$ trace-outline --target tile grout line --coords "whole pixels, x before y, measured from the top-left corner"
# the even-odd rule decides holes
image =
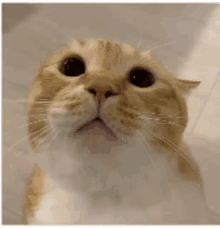
[[[11,213],[20,218],[21,216],[21,214],[14,212],[7,208],[3,206],[2,208],[4,212],[4,210],[5,210]]]
[[[207,98],[203,98],[204,103],[205,102],[199,113],[198,117],[195,122],[189,133],[189,137],[190,136],[192,135],[195,128],[205,108],[210,99],[210,96],[215,85],[218,80],[219,80],[220,76],[220,72],[219,71],[218,75],[213,83],[213,84],[207,97],[209,98],[205,99]]]

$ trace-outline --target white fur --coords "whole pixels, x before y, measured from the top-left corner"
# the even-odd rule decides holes
[[[146,149],[135,137],[131,138],[127,144],[120,145],[116,145],[109,155],[95,154],[91,155],[91,150],[80,145],[81,140],[78,138],[71,144],[68,138],[65,144],[61,136],[53,144],[51,144],[50,149],[47,153],[41,153],[38,157],[39,162],[47,173],[46,184],[50,181],[54,182],[53,188],[48,192],[44,196],[35,215],[35,219],[32,224],[163,224],[188,223],[199,224],[207,222],[203,199],[200,193],[196,188],[196,184],[188,184],[182,181],[178,184],[175,184],[180,180],[172,167],[169,173],[166,167],[171,165],[165,156],[153,156],[151,151]],[[97,192],[103,198],[94,206],[91,202],[91,198],[87,196],[83,189],[78,189],[77,186],[83,182],[88,183],[89,193]],[[117,204],[110,200],[110,191],[107,190],[115,185],[124,197],[121,203]],[[116,143],[106,141],[105,137],[100,136],[99,147],[95,149],[102,151],[102,148],[108,148]],[[92,172],[92,169],[96,169],[99,174],[103,176],[102,180],[98,177],[94,175],[86,175],[87,170]],[[81,155],[81,161],[77,153]]]
[[[82,100],[90,105],[91,109],[87,109],[87,114],[82,117],[78,116],[67,116],[67,112],[51,108],[50,113],[50,125],[57,130],[48,137],[40,148],[40,152],[36,156],[37,161],[46,174],[45,185],[45,189],[46,193],[43,197],[37,210],[32,224],[146,224],[207,223],[203,198],[196,183],[184,182],[177,174],[175,166],[175,160],[169,161],[165,154],[166,151],[158,153],[145,141],[146,135],[140,136],[137,131],[133,136],[126,136],[122,134],[117,134],[120,140],[116,140],[108,135],[99,123],[95,123],[89,127],[83,134],[73,135],[73,129],[85,122],[94,118],[96,114],[95,103],[91,101],[91,95],[89,95],[80,87],[77,91],[82,94]],[[107,123],[108,119],[105,116],[105,111],[111,107],[109,98],[102,108],[102,117]],[[52,187],[48,187],[48,183],[53,183]],[[114,106],[118,100],[114,100]],[[56,117],[58,112],[59,119]]]

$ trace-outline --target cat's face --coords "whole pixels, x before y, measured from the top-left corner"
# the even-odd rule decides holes
[[[40,141],[46,137],[50,133],[52,129],[68,132],[70,136],[91,134],[94,127],[102,128],[105,133],[111,136],[113,141],[118,141],[122,140],[123,136],[140,134],[147,139],[149,143],[165,147],[169,147],[169,143],[166,143],[164,139],[168,140],[178,146],[181,135],[186,126],[187,120],[187,113],[184,99],[178,86],[178,82],[166,68],[151,57],[149,53],[136,50],[126,44],[119,44],[100,39],[81,42],[75,41],[68,45],[62,48],[52,56],[43,64],[33,82],[29,97],[27,113],[28,115],[30,143],[33,148],[36,148]]]

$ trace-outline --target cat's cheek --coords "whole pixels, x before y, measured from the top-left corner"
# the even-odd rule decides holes
[[[90,112],[86,112],[85,114],[81,115],[72,115],[67,111],[66,110],[64,111],[60,109],[53,109],[48,116],[48,120],[50,127],[51,127],[64,132],[70,132],[70,131],[74,132],[82,125],[90,120],[94,119],[96,115],[96,109],[90,110]]]
[[[70,110],[66,108],[57,108],[53,107],[49,109],[48,114],[48,120],[50,127],[66,132],[67,131],[75,131],[83,124],[96,116],[96,108],[93,106],[86,108],[86,105],[82,105],[78,108],[82,111],[81,112],[77,112],[77,110]]]

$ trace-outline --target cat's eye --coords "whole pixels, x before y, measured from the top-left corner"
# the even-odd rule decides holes
[[[147,69],[142,67],[135,67],[130,71],[128,76],[129,78],[130,83],[138,87],[148,87],[154,84],[155,82],[155,78],[153,74]]]
[[[86,67],[85,68],[85,63],[81,57],[79,56],[72,56],[67,58],[62,61],[59,67],[60,72],[65,75],[68,76],[73,77],[78,76],[85,73]]]

